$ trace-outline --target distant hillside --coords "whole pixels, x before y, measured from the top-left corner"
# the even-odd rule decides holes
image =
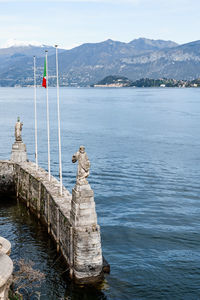
[[[33,83],[33,56],[36,56],[37,71],[37,75],[42,76],[44,60],[45,52],[46,49],[48,51],[48,55],[51,56],[55,53],[55,47],[43,45],[44,46],[29,46],[13,46],[8,48],[4,48],[0,49],[0,86],[28,85]],[[65,50],[59,49],[59,53]],[[38,81],[39,82],[41,81],[41,77]]]
[[[132,82],[132,81],[127,78],[122,76],[111,75],[104,78],[104,79],[98,82],[94,85],[91,86],[106,86],[104,85],[108,86],[110,85],[123,86],[131,86]]]
[[[109,40],[99,43],[88,43],[69,50],[60,50],[59,57],[59,62],[60,84],[66,86],[87,86],[99,81],[103,78],[112,74],[128,78],[132,81],[142,78],[150,78],[154,79],[161,78],[172,78],[177,79],[192,80],[200,77],[200,41],[179,45],[171,41],[155,40],[140,38],[127,43]],[[44,50],[48,48],[49,81],[50,85],[55,85],[55,51],[54,47],[23,46],[25,47],[12,47],[4,49],[0,49],[0,86],[30,85],[33,84],[33,55],[37,55],[37,72],[38,78],[37,83],[41,84],[44,60]]]
[[[117,74],[134,79],[133,76],[129,76],[123,71],[125,64],[121,61],[141,55],[149,54],[155,51],[158,51],[164,48],[169,48],[178,46],[177,44],[170,41],[157,41],[145,39],[136,39],[129,43],[125,43],[117,41],[109,40],[99,43],[88,44],[84,44],[71,50],[62,53],[59,58],[60,62],[60,69],[63,75],[64,73],[66,78],[68,78],[70,82],[76,82],[81,85],[85,85],[90,84],[99,80],[110,74]],[[134,71],[133,70],[133,75],[135,74],[135,78],[138,78]]]

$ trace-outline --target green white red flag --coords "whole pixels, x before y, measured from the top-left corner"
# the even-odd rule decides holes
[[[46,59],[45,57],[44,67],[43,80],[42,85],[45,89],[46,87]]]

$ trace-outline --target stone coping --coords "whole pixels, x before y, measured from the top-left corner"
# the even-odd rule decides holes
[[[7,240],[4,238],[0,236],[0,252],[4,253],[5,254],[9,255],[11,251],[11,243]]]

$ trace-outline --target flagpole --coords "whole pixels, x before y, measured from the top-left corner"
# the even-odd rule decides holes
[[[47,116],[47,127],[48,143],[48,180],[50,181],[51,176],[50,167],[50,136],[49,119],[49,109],[48,92],[48,50],[45,50],[46,56],[46,100]]]
[[[36,97],[36,58],[34,55],[33,59],[34,57],[34,104],[35,120],[35,158],[36,166],[36,170],[38,170],[38,155],[37,140],[37,112]]]
[[[60,110],[59,91],[59,87],[58,70],[58,45],[55,45],[56,51],[56,67],[57,83],[57,107],[58,123],[58,133],[59,149],[59,168],[60,184],[60,194],[62,197],[62,164],[61,147],[61,143],[60,126]]]

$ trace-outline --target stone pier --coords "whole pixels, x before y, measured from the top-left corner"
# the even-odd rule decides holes
[[[69,267],[69,273],[72,278],[81,283],[95,282],[103,278],[103,270],[104,270],[101,244],[100,227],[97,222],[97,218],[94,199],[94,193],[86,179],[89,175],[89,171],[90,163],[85,152],[85,148],[81,146],[78,152],[72,158],[72,162],[78,161],[77,181],[71,195],[69,191],[63,186],[62,197],[60,194],[60,183],[52,175],[49,182],[48,174],[45,170],[39,167],[37,169],[35,163],[27,161],[26,147],[21,140],[16,141],[12,148],[11,161],[0,161],[0,194],[3,193],[15,192],[16,197],[24,202],[29,210],[32,212],[46,225],[48,232],[53,238],[57,246],[57,250],[61,252]],[[19,131],[16,135],[20,140]],[[109,270],[108,265],[105,269]]]

